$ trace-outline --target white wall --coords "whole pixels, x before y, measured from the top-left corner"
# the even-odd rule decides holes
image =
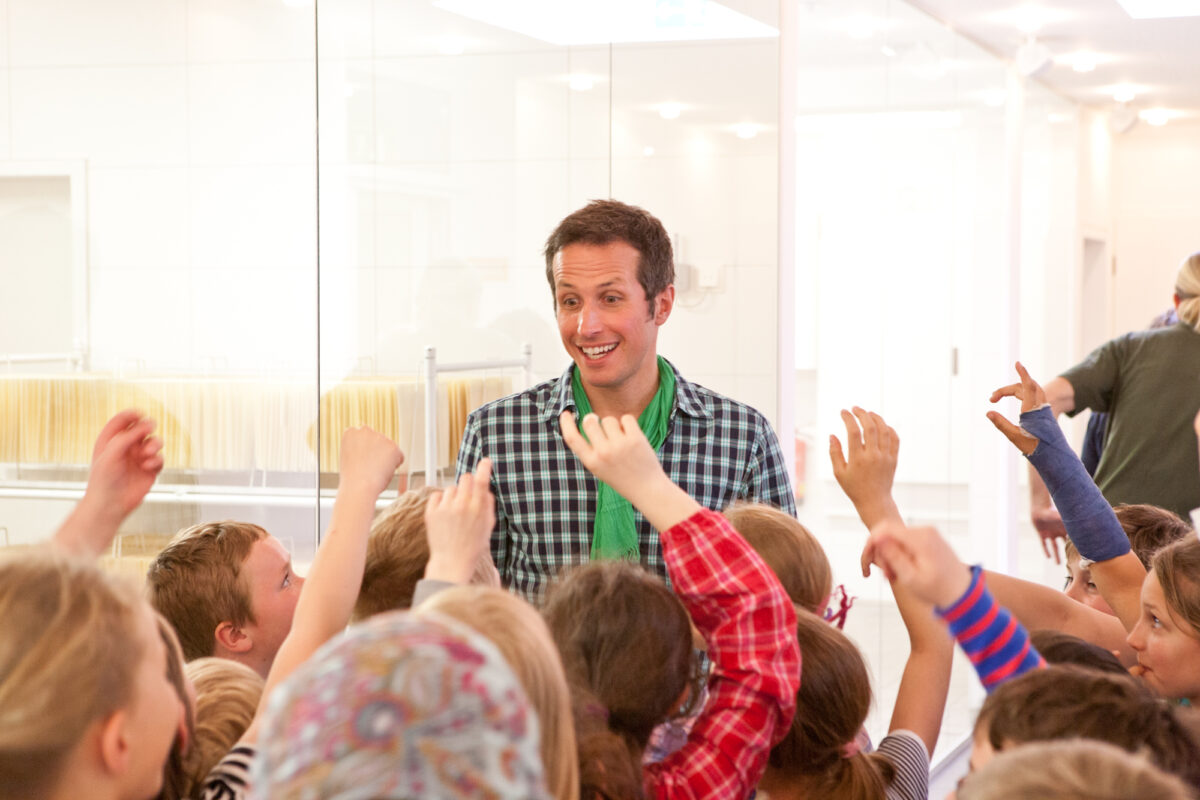
[[[1152,318],[1170,306],[1176,272],[1183,258],[1200,249],[1200,134],[1200,120],[1176,120],[1160,128],[1141,122],[1131,132],[1115,137],[1113,152],[1113,202],[1116,251],[1115,295],[1115,333],[1144,328]]]

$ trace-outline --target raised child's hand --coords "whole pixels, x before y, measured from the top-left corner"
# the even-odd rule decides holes
[[[140,505],[163,467],[162,441],[151,435],[156,426],[155,421],[135,410],[120,411],[105,424],[95,443],[85,496],[85,503],[92,503],[105,514],[122,519]]]
[[[495,499],[490,489],[491,459],[484,458],[479,461],[475,474],[466,473],[461,476],[457,485],[431,495],[427,502],[424,515],[430,557],[424,577],[461,584],[467,584],[476,572],[478,565],[488,558],[490,537],[495,525]]]
[[[909,528],[895,521],[887,521],[873,528],[864,556],[869,555],[872,561],[883,569],[889,580],[898,582],[923,601],[942,607],[950,606],[961,597],[971,585],[971,570],[959,559],[933,526]]]
[[[586,440],[576,427],[573,412],[567,411],[560,416],[560,424],[564,441],[591,473],[636,505],[635,496],[639,491],[667,479],[659,459],[639,426],[636,418],[631,415],[601,418],[594,414],[585,415],[582,424]]]
[[[340,448],[340,489],[344,487],[360,487],[372,494],[372,500],[386,488],[403,462],[404,455],[395,443],[383,435],[366,426],[348,428],[343,435]]]
[[[853,414],[845,410],[841,412],[847,434],[847,457],[843,457],[841,444],[836,435],[830,435],[830,456],[834,475],[842,489],[854,504],[865,524],[870,527],[888,518],[899,518],[891,493],[897,462],[899,439],[895,431],[877,414],[854,406]]]
[[[1046,403],[1046,396],[1041,386],[1030,376],[1021,363],[1017,361],[1016,368],[1021,379],[1020,383],[1012,384],[999,388],[992,393],[990,400],[994,403],[1005,397],[1011,396],[1021,399],[1021,413],[1039,408]],[[1028,455],[1034,452],[1039,440],[995,411],[988,411],[987,417],[1023,454]]]

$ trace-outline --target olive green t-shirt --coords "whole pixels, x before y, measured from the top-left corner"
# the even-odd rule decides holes
[[[1074,388],[1075,414],[1086,408],[1110,414],[1104,449],[1095,474],[1095,481],[1110,504],[1146,503],[1166,508],[1187,519],[1189,510],[1200,507],[1200,467],[1193,421],[1200,408],[1200,334],[1182,322],[1169,327],[1130,333],[1110,341],[1093,351],[1084,361],[1061,374]]]

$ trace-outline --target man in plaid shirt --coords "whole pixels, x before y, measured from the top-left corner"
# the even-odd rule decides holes
[[[592,553],[601,486],[563,443],[558,416],[567,410],[597,413],[601,417],[634,416],[650,438],[669,477],[705,508],[719,511],[735,500],[764,501],[796,514],[791,485],[776,435],[759,412],[685,380],[656,350],[658,328],[668,319],[675,299],[671,240],[659,220],[640,208],[615,201],[593,201],[563,220],[545,243],[546,273],[553,293],[561,340],[573,362],[560,377],[481,407],[469,416],[457,462],[457,475],[473,471],[482,457],[493,459],[492,490],[496,498],[496,524],[490,552],[506,586],[537,602],[545,584],[564,567],[588,561]],[[667,576],[658,534],[639,512],[633,512],[638,560],[661,576]],[[649,432],[657,425],[662,441]]]

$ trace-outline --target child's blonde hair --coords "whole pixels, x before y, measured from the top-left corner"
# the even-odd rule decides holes
[[[196,689],[195,733],[192,746],[193,755],[189,760],[190,792],[184,796],[197,796],[207,775],[236,744],[253,721],[262,693],[264,682],[260,675],[248,666],[231,660],[207,656],[188,663],[184,670]]]
[[[1037,798],[1041,800],[1095,800],[1102,797],[1106,800],[1191,800],[1194,796],[1182,779],[1164,773],[1142,756],[1129,753],[1109,744],[1091,740],[1076,739],[1019,746],[998,754],[982,768],[965,776],[956,792],[957,800],[1007,800],[1011,798]]]
[[[67,758],[92,723],[106,718],[132,701],[134,675],[143,654],[138,631],[138,615],[145,607],[134,588],[102,572],[95,565],[47,551],[39,550],[0,558],[0,706],[0,793],[0,798],[28,798],[46,794],[58,783]]]
[[[416,613],[430,611],[459,620],[490,640],[496,645],[522,685],[541,722],[541,750],[547,786],[552,795],[560,800],[579,800],[579,770],[571,698],[560,656],[545,622],[536,609],[526,601],[504,590],[486,586],[457,586],[437,593],[421,604]]]
[[[820,613],[832,590],[832,572],[827,556],[814,535],[792,516],[772,506],[758,503],[737,502],[728,507],[723,514],[775,573],[794,604],[814,613]]]

